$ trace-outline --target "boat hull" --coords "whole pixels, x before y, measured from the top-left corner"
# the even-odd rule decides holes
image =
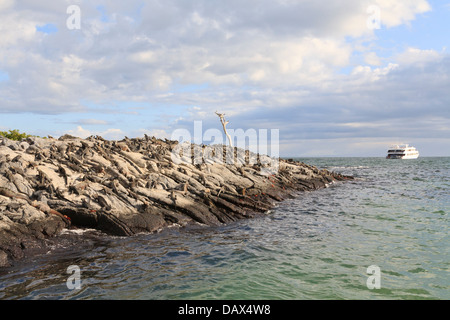
[[[385,158],[388,159],[400,159],[407,160],[418,159],[419,157],[419,155],[413,155],[399,156],[393,155],[389,155]]]

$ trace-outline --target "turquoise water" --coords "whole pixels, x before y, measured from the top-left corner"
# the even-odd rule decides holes
[[[91,231],[79,236],[67,234],[46,254],[0,272],[0,299],[250,299],[450,299],[450,241],[448,233],[450,224],[450,158],[421,158],[417,160],[386,160],[382,158],[311,158],[301,160],[309,164],[358,177],[355,181],[335,184],[326,189],[300,194],[294,199],[287,200],[266,216],[213,228],[200,226],[184,229],[169,229],[158,234],[140,235],[130,238],[116,238],[100,236]],[[81,290],[69,290],[65,282],[70,275],[66,272],[70,264],[79,266],[81,273]],[[380,289],[369,290],[366,284],[368,277],[367,268],[373,265],[380,267]],[[78,238],[78,245],[70,245]]]

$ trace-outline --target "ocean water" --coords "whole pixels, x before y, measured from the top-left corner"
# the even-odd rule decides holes
[[[356,177],[355,181],[334,184],[323,190],[303,193],[280,204],[266,216],[219,227],[198,226],[182,229],[172,228],[157,234],[143,234],[128,238],[107,237],[88,230],[79,235],[69,231],[56,241],[53,249],[0,272],[0,299],[186,299],[243,300],[380,299],[450,299],[450,216],[450,158],[420,158],[416,160],[387,160],[383,158],[309,158],[300,160],[316,166]],[[75,284],[68,266],[78,266],[81,288],[70,290],[66,283]],[[379,289],[368,289],[367,278],[376,276],[379,281]],[[377,266],[380,272],[375,275],[368,273],[368,266]]]

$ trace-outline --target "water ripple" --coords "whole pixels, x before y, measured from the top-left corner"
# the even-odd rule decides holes
[[[50,253],[25,262],[2,272],[0,276],[0,299],[432,299],[450,299],[449,257],[450,158],[424,159],[408,162],[379,159],[333,159],[308,159],[303,161],[322,167],[357,176],[357,181],[335,184],[326,189],[302,194],[279,205],[270,215],[215,228],[199,227],[166,230],[158,234],[144,234],[129,238],[117,238],[94,234],[66,234]],[[78,265],[81,270],[82,289],[71,291],[66,287],[67,269],[71,265]],[[375,264],[381,268],[381,290],[369,290],[366,285],[367,268]]]

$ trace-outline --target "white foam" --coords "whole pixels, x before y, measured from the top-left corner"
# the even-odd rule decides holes
[[[94,229],[90,229],[88,228],[86,229],[63,229],[61,233],[62,234],[71,234],[82,235],[89,232],[95,232],[98,230]]]

